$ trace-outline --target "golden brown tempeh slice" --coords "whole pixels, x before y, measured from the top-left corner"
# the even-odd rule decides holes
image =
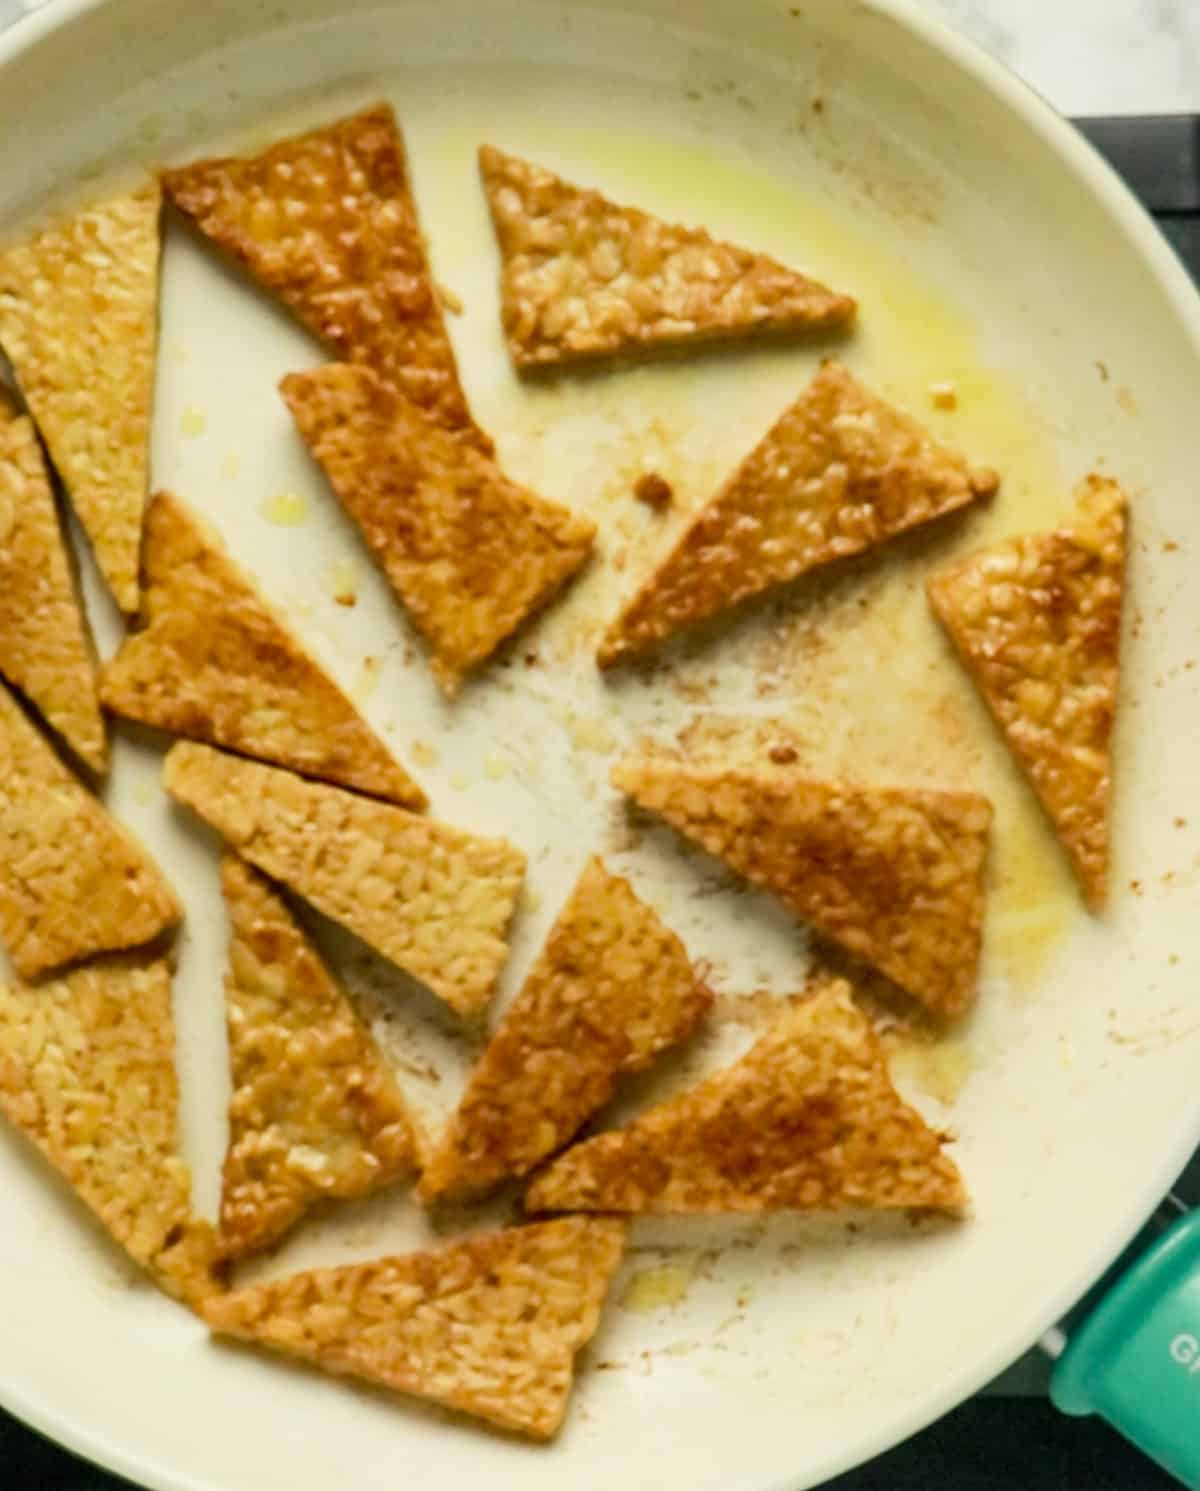
[[[601,666],[608,667],[650,651],[685,628],[715,616],[764,591],[831,562],[875,548],[898,534],[947,515],[997,490],[996,473],[971,467],[962,456],[938,444],[919,422],[876,397],[838,363],[829,361],[706,505],[702,507],[610,625],[597,654]]]
[[[555,596],[589,559],[595,532],[594,524],[508,480],[492,460],[433,426],[406,400],[364,368],[336,364],[284,378],[280,389],[311,452],[323,468],[339,500],[359,529],[395,592],[430,645],[432,670],[447,695],[456,693],[466,673],[489,658],[502,643]]]
[[[688,1037],[710,1007],[713,997],[692,968],[682,943],[634,893],[627,880],[611,875],[595,857],[588,864],[558,917],[539,958],[475,1068],[461,1102],[421,1180],[424,1197],[477,1193],[511,1176],[523,1175],[567,1142],[612,1095],[621,1074],[645,1069],[664,1051]]]
[[[137,611],[139,547],[148,480],[148,442],[156,357],[161,195],[156,181],[54,223],[0,254],[0,343],[10,359],[27,402],[93,548],[100,569],[123,613]]]
[[[199,739],[318,778],[419,808],[425,806],[425,794],[396,761],[343,692],[313,658],[245,572],[236,565],[213,530],[170,493],[158,493],[147,513],[143,568],[142,630],[130,635],[102,674],[102,701],[115,713],[178,735]]]
[[[108,741],[98,695],[95,652],[49,478],[32,419],[21,415],[0,388],[0,673],[22,692],[82,761],[100,774],[108,768]]]
[[[0,1111],[31,1140],[124,1249],[169,1292],[193,1301],[214,1288],[212,1229],[192,1219],[190,1175],[179,1151],[178,1104],[169,966],[163,959],[123,955],[91,964],[59,980],[35,988],[0,985]]]
[[[551,1438],[562,1424],[573,1379],[574,1356],[595,1334],[608,1287],[624,1252],[626,1226],[612,1219],[570,1218],[475,1236],[430,1252],[308,1273],[212,1299],[204,1311],[212,1330],[263,1345],[336,1374],[358,1377],[400,1393],[415,1395],[541,1440]]]
[[[382,102],[362,112],[276,143],[258,156],[200,160],[162,173],[166,195],[199,229],[263,286],[280,296],[294,314],[340,359],[369,366],[449,429],[464,432],[482,451],[491,451],[491,441],[472,421],[430,271],[408,175],[404,144],[391,107]]]
[[[19,974],[28,979],[103,952],[141,946],[178,923],[182,911],[172,890],[145,851],[64,766],[4,686],[0,684],[0,935]]]
[[[417,1149],[413,1119],[376,1043],[277,891],[236,855],[226,855],[222,865],[222,887],[231,925],[230,970],[226,984],[232,1088],[229,1143],[223,1171],[220,1242],[225,1257],[238,1257],[268,1247],[293,1226],[316,1200],[362,1196],[415,1169]]]
[[[756,885],[777,895],[797,916],[865,962],[876,967],[939,1017],[959,1015],[973,1002],[982,941],[985,860],[992,813],[988,800],[975,794],[864,787],[806,779],[794,772],[756,773],[690,765],[668,759],[645,758],[621,762],[613,771],[614,784]]]
[[[524,873],[525,855],[506,841],[479,837],[392,806],[199,745],[184,743],[175,745],[166,757],[165,780],[168,790],[212,825],[241,855],[427,985],[461,1015],[476,1014],[487,1004],[508,951],[506,933]]]
[[[530,1210],[689,1213],[915,1208],[960,1211],[968,1202],[960,1174],[942,1150],[942,1139],[894,1091],[881,1047],[868,1021],[855,1007],[847,983],[835,981],[795,1003],[740,1061],[622,1128],[587,1141],[566,1152],[535,1180],[526,1198]]]
[[[522,369],[559,365],[641,349],[768,333],[793,333],[849,325],[856,313],[856,302],[762,254],[713,239],[705,230],[674,225],[571,184],[543,168],[484,145],[479,152],[482,179],[502,255],[501,304],[503,326],[513,360]]]
[[[1108,873],[1113,731],[1119,687],[1119,657],[1127,543],[1127,499],[1118,484],[1094,475],[1081,484],[1076,516],[1053,533],[1025,536],[988,548],[929,580],[930,601],[1017,759],[1024,767],[1071,860],[1089,906],[1098,911],[1105,903]]]

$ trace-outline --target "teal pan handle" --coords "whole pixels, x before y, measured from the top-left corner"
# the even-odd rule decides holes
[[[1065,1413],[1078,1416],[1099,1414],[1192,1491],[1200,1491],[1200,1210],[1178,1221],[1106,1290],[1081,1325],[1072,1330],[1051,1380],[1051,1400]]]

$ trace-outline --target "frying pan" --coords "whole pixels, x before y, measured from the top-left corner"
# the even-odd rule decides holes
[[[165,1491],[322,1491],[352,1478],[365,1491],[406,1483],[584,1491],[619,1483],[668,1491],[796,1491],[880,1452],[979,1388],[1064,1314],[1132,1238],[1200,1139],[1200,1008],[1196,1001],[1200,676],[1193,557],[1200,546],[1200,303],[1182,271],[1120,183],[1046,105],[982,55],[899,0],[491,0],[429,2],[62,0],[0,40],[0,220],[7,230],[160,162],[263,141],[383,95],[403,121],[436,275],[464,304],[451,326],[473,405],[513,474],[598,516],[605,534],[596,573],[529,636],[537,667],[501,667],[450,711],[438,703],[404,625],[297,443],[273,388],[280,374],[320,361],[320,349],[172,223],[168,223],[153,478],[202,507],[402,756],[421,740],[434,811],[466,826],[509,833],[532,854],[505,993],[515,987],[585,854],[600,847],[712,966],[724,1013],[712,1037],[660,1081],[688,1081],[748,1038],[745,1009],[800,985],[807,955],[794,925],[643,826],[633,833],[605,784],[612,757],[643,733],[671,737],[699,716],[789,729],[807,765],[871,780],[981,787],[998,808],[986,959],[978,1012],[936,1049],[894,1037],[896,1078],[930,1117],[950,1130],[975,1203],[968,1223],[930,1228],[855,1220],[640,1224],[616,1301],[584,1363],[568,1428],[553,1448],[534,1449],[209,1343],[201,1326],[138,1282],[14,1137],[0,1136],[0,1401],[68,1447]],[[862,329],[837,350],[865,379],[1005,477],[991,510],[759,609],[674,660],[665,680],[595,679],[585,642],[662,538],[627,499],[631,473],[655,466],[688,503],[701,499],[799,390],[828,346],[769,346],[521,386],[498,338],[494,248],[474,177],[473,150],[485,139],[677,220],[768,250],[860,296]],[[1058,520],[1075,481],[1094,468],[1119,476],[1132,495],[1134,540],[1119,730],[1113,898],[1102,919],[1082,913],[1059,852],[927,617],[919,584],[926,570],[965,546]],[[107,798],[167,867],[188,905],[175,994],[185,1126],[200,1206],[212,1212],[223,1136],[222,922],[211,843],[170,811],[157,784],[162,742],[123,734]],[[422,998],[319,928],[422,1103],[444,1112],[466,1065],[464,1042]],[[403,1195],[324,1217],[266,1266],[280,1272],[324,1259],[365,1257],[427,1241],[429,1229]],[[357,574],[353,611],[328,600],[330,565]],[[118,631],[88,575],[94,623],[105,651]],[[933,409],[931,383],[954,383],[958,410]]]

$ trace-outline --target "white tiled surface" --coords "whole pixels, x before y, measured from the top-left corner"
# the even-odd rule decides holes
[[[926,6],[972,37],[1046,95],[1063,113],[1086,114],[1200,111],[1200,3],[1196,0],[923,0]]]

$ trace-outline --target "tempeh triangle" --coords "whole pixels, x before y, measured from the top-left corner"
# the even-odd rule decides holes
[[[403,1394],[420,1397],[538,1439],[550,1439],[562,1425],[572,1384],[575,1354],[595,1335],[607,1291],[624,1252],[626,1226],[613,1219],[570,1218],[473,1236],[433,1251],[301,1274],[210,1300],[203,1313],[214,1331],[275,1349],[337,1375],[356,1377]]]
[[[604,668],[648,652],[687,627],[713,617],[758,594],[819,567],[877,547],[896,535],[951,513],[997,490],[996,473],[971,467],[962,456],[938,444],[919,422],[876,397],[837,362],[825,362],[805,392],[781,417],[712,498],[692,517],[665,557],[639,587],[608,629],[597,655]]]
[[[513,360],[522,369],[559,365],[637,350],[753,335],[806,332],[849,325],[856,313],[856,301],[762,254],[713,239],[704,229],[677,226],[567,182],[546,169],[484,145],[479,152],[482,179],[502,255],[501,302],[503,326]]]
[[[1024,767],[1071,860],[1089,906],[1099,911],[1105,902],[1108,878],[1113,730],[1119,687],[1119,658],[1127,544],[1125,495],[1115,482],[1093,475],[1081,485],[1077,515],[1054,532],[1020,537],[982,551],[929,580],[930,602],[1019,762]]]
[[[94,649],[48,473],[32,420],[20,415],[0,389],[0,674],[21,691],[82,762],[102,774],[108,765],[108,739],[98,696]]]
[[[241,859],[229,854],[222,864],[222,887],[231,925],[230,970],[226,983],[232,1087],[229,1144],[223,1170],[220,1240],[225,1257],[239,1257],[274,1244],[318,1199],[361,1197],[414,1170],[417,1146],[413,1119],[375,1041],[275,888]]]
[[[170,973],[166,960],[123,955],[91,964],[59,980],[36,987],[0,985],[0,1111],[30,1139],[123,1248],[169,1292],[193,1299],[212,1289],[212,1229],[192,1219],[190,1173],[181,1156]]]
[[[956,1167],[942,1151],[942,1138],[895,1092],[878,1039],[852,1001],[849,986],[839,980],[793,1005],[741,1060],[620,1129],[597,1136],[567,1151],[534,1182],[525,1201],[530,1210],[685,1214],[912,1208],[958,1211],[966,1207],[966,1192]]]
[[[229,555],[215,533],[174,496],[162,492],[153,499],[147,514],[141,630],[129,636],[102,674],[103,703],[117,714],[178,735],[199,739],[312,776],[418,808],[425,806],[425,794],[389,753],[361,715]]]
[[[20,976],[29,979],[103,952],[142,946],[178,923],[182,912],[175,895],[151,859],[133,837],[67,769],[4,686],[0,684],[0,935]]]
[[[148,443],[156,358],[161,196],[156,182],[52,224],[25,241],[0,252],[0,343],[11,361],[23,393],[92,546],[99,567],[122,612],[132,615],[137,610],[139,548],[148,480]]]
[[[608,1102],[621,1075],[646,1069],[664,1051],[686,1039],[710,1007],[713,997],[692,968],[682,943],[635,894],[627,881],[608,873],[599,859],[592,859],[582,873],[521,990],[477,1064],[447,1132],[421,1178],[424,1196],[475,1194],[509,1177],[523,1175],[570,1140],[588,1118]]]
[[[969,793],[868,787],[806,779],[794,771],[750,772],[699,766],[653,757],[619,763],[612,776],[618,787],[757,886],[778,896],[797,916],[865,962],[876,967],[939,1017],[960,1015],[974,999],[981,948],[984,911],[984,871],[992,808],[985,798]]]
[[[464,432],[481,450],[491,451],[491,441],[474,425],[459,379],[411,190],[404,144],[391,107],[382,103],[357,114],[276,143],[256,157],[202,159],[162,173],[163,186],[170,200],[210,239],[262,285],[282,298],[294,315],[340,359],[369,366],[447,428]]]
[[[487,1004],[508,951],[506,934],[524,874],[525,856],[507,841],[480,837],[392,806],[199,745],[184,743],[174,746],[166,758],[165,780],[168,790],[216,829],[238,853],[425,984],[462,1015],[477,1014]]]
[[[360,530],[391,586],[430,645],[432,670],[447,695],[456,693],[466,673],[489,658],[502,643],[556,595],[589,559],[595,532],[594,524],[510,481],[490,459],[431,425],[412,404],[365,369],[336,364],[284,378],[280,389],[311,452],[323,468],[338,499]]]

